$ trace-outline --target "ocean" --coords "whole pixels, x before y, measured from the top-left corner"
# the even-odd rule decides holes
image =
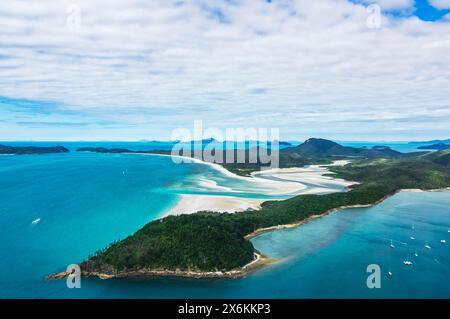
[[[0,298],[295,298],[337,298],[354,297],[371,298],[392,297],[409,298],[450,298],[450,263],[449,246],[439,241],[450,239],[450,192],[401,193],[372,208],[343,210],[309,223],[299,228],[271,232],[253,239],[254,246],[265,254],[281,259],[279,263],[240,279],[207,279],[156,278],[141,280],[106,280],[82,278],[81,289],[68,289],[64,280],[46,282],[45,275],[65,269],[68,264],[77,263],[112,242],[129,236],[148,222],[158,218],[177,203],[180,193],[207,193],[211,191],[195,181],[212,180],[218,185],[239,190],[240,196],[272,198],[258,192],[244,181],[227,176],[207,165],[197,164],[175,165],[169,157],[142,155],[79,153],[72,152],[67,154],[16,156],[0,156],[0,294]],[[59,143],[73,150],[82,146],[126,147],[132,149],[161,149],[161,144],[143,143]],[[366,284],[367,264],[378,264],[381,268],[381,289],[369,289]],[[402,264],[407,259],[414,261],[412,267]],[[212,191],[218,194],[228,194],[219,188]],[[391,239],[395,246],[394,250],[389,247]],[[423,248],[428,243],[432,249]]]

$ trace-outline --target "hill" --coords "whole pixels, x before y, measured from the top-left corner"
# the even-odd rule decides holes
[[[418,149],[425,150],[443,150],[450,149],[450,144],[440,143],[435,143],[437,144],[426,145],[418,147]]]
[[[403,154],[386,146],[375,146],[372,148],[358,148],[343,146],[335,142],[325,139],[311,138],[296,147],[286,148],[281,151],[283,153],[296,153],[302,156],[311,157],[334,157],[338,156],[347,157],[371,158],[394,157],[398,157]]]

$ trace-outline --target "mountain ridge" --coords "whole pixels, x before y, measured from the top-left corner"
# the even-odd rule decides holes
[[[394,150],[387,146],[375,146],[371,148],[357,148],[348,146],[344,146],[336,142],[330,140],[319,138],[309,138],[303,143],[297,146],[283,149],[281,152],[290,153],[296,153],[303,156],[314,157],[342,156],[349,157],[373,158],[386,157],[399,157],[403,155],[403,153]]]

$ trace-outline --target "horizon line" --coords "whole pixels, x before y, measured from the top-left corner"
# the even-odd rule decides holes
[[[200,140],[192,140],[188,141],[174,140],[160,140],[156,139],[148,140],[144,139],[132,140],[106,140],[102,139],[96,140],[79,140],[75,139],[65,140],[45,140],[21,139],[19,140],[0,140],[0,143],[6,142],[4,143],[17,142],[21,143],[24,142],[35,142],[39,143],[54,142],[67,142],[71,143],[76,142],[116,142],[147,143],[155,142],[166,143],[182,142],[183,143],[195,141],[202,141]],[[426,140],[417,140],[413,139],[409,140],[389,140],[385,139],[381,140],[374,140],[338,139],[319,137],[311,137],[304,139],[278,139],[278,142],[303,142],[311,138],[324,139],[333,141],[338,142],[353,142],[384,143],[398,143],[419,142],[426,143],[432,141],[448,140],[449,138],[430,138]],[[246,140],[242,141],[234,140],[215,140],[218,142],[223,142],[227,141],[232,142],[250,142],[248,141],[260,142],[260,140]],[[202,140],[206,140],[211,139],[211,137],[202,139]],[[270,141],[263,141],[266,142],[272,142]]]

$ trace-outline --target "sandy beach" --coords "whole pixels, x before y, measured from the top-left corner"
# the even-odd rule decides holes
[[[243,211],[250,209],[259,209],[262,202],[266,201],[266,199],[262,199],[244,198],[228,196],[199,195],[181,194],[181,199],[175,207],[166,212],[165,216],[168,215],[191,214],[200,211],[232,212]]]
[[[231,178],[247,182],[255,186],[256,193],[273,196],[286,196],[290,197],[302,194],[323,194],[335,192],[342,192],[347,190],[348,186],[355,184],[355,182],[351,182],[340,179],[335,179],[329,176],[323,176],[330,173],[326,166],[337,165],[346,165],[349,161],[337,161],[329,165],[312,165],[299,168],[293,168],[273,169],[255,172],[249,177],[239,176],[227,170],[218,164],[205,162],[197,159],[179,157],[186,162],[198,163],[210,166]],[[237,212],[256,209],[260,208],[261,203],[270,199],[250,198],[226,195],[227,196],[216,195],[180,194],[181,199],[176,206],[164,212],[163,216],[195,213],[199,211]],[[200,183],[204,186],[211,185],[215,190],[221,187],[228,192],[232,191],[231,189],[224,187],[212,181],[208,181],[202,179]]]

